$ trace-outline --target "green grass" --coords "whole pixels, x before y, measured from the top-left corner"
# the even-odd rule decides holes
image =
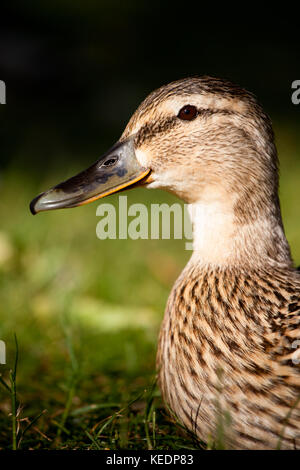
[[[98,240],[95,233],[97,221],[96,213],[97,203],[71,210],[44,213],[34,217],[29,213],[28,204],[37,193],[57,182],[66,175],[49,175],[38,178],[12,168],[2,174],[0,206],[0,338],[7,344],[7,366],[0,365],[2,379],[8,387],[0,384],[0,448],[43,449],[192,449],[202,447],[193,437],[187,435],[163,407],[158,389],[153,385],[155,380],[155,357],[158,332],[168,294],[173,283],[191,254],[184,250],[184,241],[172,240]],[[300,215],[299,211],[300,131],[282,122],[275,127],[281,163],[281,187],[280,191],[285,228],[296,264],[300,265]],[[158,203],[177,201],[174,197],[159,191],[137,189],[127,193],[130,202]],[[14,334],[18,340],[18,369],[14,378],[16,348]],[[17,388],[14,401],[12,387],[13,383]],[[116,195],[105,202],[117,202]]]

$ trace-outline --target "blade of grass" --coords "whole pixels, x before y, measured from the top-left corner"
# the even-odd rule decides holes
[[[10,395],[11,393],[11,388],[8,386],[0,374],[0,382],[3,386],[9,393]]]
[[[16,451],[18,446],[17,441],[17,389],[16,382],[17,368],[19,351],[18,350],[18,344],[16,334],[14,334],[16,352],[13,370],[10,370],[10,375],[9,373],[10,378],[11,390],[11,404],[12,412],[11,410],[12,416],[12,449]]]
[[[36,416],[26,427],[22,432],[18,442],[18,447],[20,447],[21,442],[23,438],[26,433],[39,419],[47,410],[44,410]]]
[[[75,395],[77,385],[79,378],[79,371],[78,362],[74,350],[70,333],[66,326],[64,326],[68,351],[71,363],[71,376],[69,381],[67,398],[63,414],[57,432],[57,439],[59,440],[62,432],[65,428],[65,424],[69,415],[72,404],[73,399]]]
[[[145,431],[148,450],[152,450],[154,445],[151,441],[149,429],[149,422],[154,411],[153,408],[154,396],[154,392],[156,385],[156,379],[152,384],[149,391],[147,399],[147,403],[145,412],[144,421],[144,427]]]
[[[87,431],[85,431],[85,433],[89,438],[95,446],[97,450],[101,450],[101,448],[98,443],[92,435]]]
[[[84,406],[80,408],[78,408],[74,410],[70,413],[70,416],[79,416],[86,413],[95,411],[101,409],[112,408],[116,408],[120,407],[120,403],[110,402],[112,403],[97,404],[93,404]]]

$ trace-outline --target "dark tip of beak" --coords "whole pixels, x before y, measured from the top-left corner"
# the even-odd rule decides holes
[[[35,209],[35,205],[38,199],[40,198],[41,194],[38,195],[38,196],[33,199],[30,203],[30,210],[33,215],[36,215],[37,213],[37,211]]]

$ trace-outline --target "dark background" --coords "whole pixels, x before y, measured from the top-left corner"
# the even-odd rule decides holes
[[[50,211],[33,217],[29,210],[29,202],[34,196],[91,164],[118,139],[131,115],[144,97],[161,85],[183,77],[206,74],[227,78],[255,93],[273,120],[281,165],[280,194],[284,224],[295,262],[300,265],[299,180],[300,170],[300,107],[291,103],[291,83],[300,78],[299,17],[294,5],[276,7],[243,2],[236,5],[198,2],[110,1],[25,0],[0,3],[0,77],[7,85],[7,104],[0,106],[0,337],[7,344],[7,364],[0,367],[1,378],[9,385],[16,352],[14,332],[19,344],[17,375],[18,424],[23,431],[38,417],[19,444],[20,449],[199,449],[199,443],[189,437],[168,417],[157,390],[153,386],[158,332],[171,288],[192,253],[185,249],[185,240],[149,240],[115,239],[99,240],[96,236],[98,202],[70,210]],[[12,409],[10,396],[0,379],[0,449],[12,449]],[[125,192],[129,205],[140,202],[150,209],[152,204],[180,202],[175,196],[162,191],[138,188]],[[119,194],[105,198],[104,203],[113,204],[118,214]]]
[[[1,107],[1,166],[16,165],[27,170],[39,172],[46,168],[55,168],[63,153],[65,160],[90,162],[117,140],[131,114],[143,98],[154,89],[170,81],[187,76],[208,74],[227,78],[249,89],[257,95],[269,113],[284,114],[287,118],[298,119],[297,108],[291,104],[291,82],[299,77],[300,50],[299,43],[299,18],[294,8],[283,11],[275,8],[243,4],[230,10],[213,3],[209,11],[202,2],[139,2],[93,1],[71,2],[66,0],[54,1],[39,1],[14,2],[1,8],[0,50],[0,78],[7,84],[7,105]]]

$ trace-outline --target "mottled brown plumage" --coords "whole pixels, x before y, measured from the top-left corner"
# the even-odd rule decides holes
[[[174,286],[168,301],[159,341],[157,360],[160,387],[165,401],[185,426],[205,441],[214,438],[220,417],[229,414],[231,423],[225,429],[227,446],[239,449],[274,449],[281,441],[281,448],[300,448],[300,375],[299,371],[300,319],[300,274],[293,267],[288,244],[284,234],[278,197],[277,154],[270,120],[252,94],[226,81],[208,77],[181,80],[163,87],[149,95],[133,116],[123,134],[123,139],[134,134],[136,150],[139,162],[153,171],[145,184],[149,187],[167,189],[190,203],[194,232],[194,253]],[[190,122],[182,121],[176,116],[183,105],[197,105],[198,117]]]
[[[158,362],[160,382],[164,398],[187,428],[195,430],[199,437],[206,441],[209,435],[214,436],[218,423],[218,406],[231,417],[231,423],[225,431],[228,445],[235,448],[275,448],[282,436],[281,448],[299,447],[299,427],[300,411],[297,402],[300,392],[300,380],[294,348],[298,347],[300,311],[300,277],[293,271],[267,268],[254,270],[229,268],[201,269],[191,260],[176,283],[169,299],[159,341]]]

